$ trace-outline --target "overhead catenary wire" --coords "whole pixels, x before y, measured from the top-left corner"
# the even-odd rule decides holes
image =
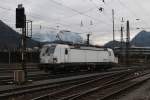
[[[41,19],[39,14],[35,14],[35,13],[31,15],[28,16],[35,18],[39,18],[37,19],[43,20],[41,16]],[[9,8],[1,7],[0,8],[1,9],[2,9],[6,11],[9,11],[14,12],[14,10]],[[57,24],[65,26],[70,26],[70,24],[67,25],[67,24],[58,23],[57,21]],[[9,19],[8,18],[4,18],[6,19],[2,19],[5,20],[7,22],[9,22]],[[16,24],[14,23],[13,23],[14,25]],[[91,9],[90,8],[90,10],[91,10]]]
[[[86,12],[88,12],[93,9],[92,8],[84,12],[79,12],[80,11],[74,10],[74,9],[70,8],[72,10],[78,13],[78,14],[90,17],[93,20],[93,18],[94,18],[94,20],[97,20],[97,19],[95,19],[95,18],[88,15],[85,15]],[[32,15],[30,15],[30,17],[38,18],[39,19],[41,17],[41,20],[43,20],[42,17],[39,15],[37,16],[37,14],[32,14]],[[65,25],[63,24],[64,26],[70,27],[73,24]],[[15,10],[9,9],[10,10],[14,11]],[[62,22],[61,25],[62,25]],[[8,9],[7,10],[8,10]],[[56,22],[57,23],[57,22]],[[59,24],[60,24],[60,23]],[[87,28],[88,29],[88,28]]]
[[[63,4],[59,3],[54,0],[52,0],[54,3],[69,9],[73,11],[74,12],[79,13],[77,14],[82,15],[91,19],[98,23],[99,23],[99,21],[104,24],[108,26],[109,24],[104,22],[103,20],[100,20],[96,18],[85,14],[80,12],[80,11],[77,10]],[[89,27],[87,26],[88,31],[89,29],[90,25]]]
[[[96,5],[96,3],[92,0],[91,1],[92,3],[99,12],[101,15],[101,13],[104,14],[105,10],[105,9],[104,6],[103,8],[101,4],[100,6]],[[107,16],[104,17],[108,18],[111,22],[112,19]]]
[[[12,9],[0,6],[0,10],[1,9],[9,11],[14,11]]]
[[[82,15],[92,19],[96,21],[103,22],[101,23],[105,22],[103,20],[99,20],[99,19],[89,15],[87,15],[79,11],[68,6],[58,2],[54,0],[51,0],[52,2],[58,5],[62,6],[71,10],[74,12],[79,13],[77,14]],[[49,0],[49,2],[50,2],[50,1]],[[107,22],[107,24],[108,24],[108,23]]]
[[[15,9],[8,8],[0,6],[0,9],[2,9],[6,11],[10,11],[14,13]],[[42,19],[41,15],[36,13],[37,14],[33,13],[31,14],[33,15],[28,15],[35,18],[40,18],[41,17]],[[69,25],[68,24],[68,26],[69,26]]]
[[[63,21],[64,23],[62,24],[62,23],[54,22],[54,24],[64,25],[64,26],[71,27],[72,25],[76,25],[74,24],[63,24],[66,23],[68,23]],[[83,14],[88,12],[94,9],[95,8],[91,8],[87,10],[81,13],[83,13]],[[76,15],[73,15],[65,17],[63,18],[67,18],[67,19],[72,17],[79,14],[74,14]],[[38,16],[38,17],[33,15],[30,16],[32,17],[37,18],[41,18]],[[78,24],[77,23],[77,25],[78,25]],[[87,27],[87,29],[88,29],[88,28]]]
[[[150,16],[149,12],[146,12],[146,10],[142,10],[145,8],[142,6],[143,5],[139,3],[138,0],[135,2],[134,3],[139,6],[137,7],[140,8],[141,11],[139,12],[145,12],[146,16],[149,16],[150,18]],[[149,26],[149,23],[147,21],[143,20],[142,21],[147,25],[145,26]],[[137,19],[135,20],[139,20],[141,19]]]
[[[119,5],[120,4],[126,9],[128,9],[128,12],[129,10],[133,18],[134,18],[136,19],[134,20],[139,19],[140,16],[129,7],[126,5],[127,4],[120,0],[116,0],[119,1]],[[134,2],[137,6],[138,4],[138,8],[141,9],[142,9],[141,6],[138,2]],[[149,26],[148,21],[142,20],[146,25],[147,26]],[[145,28],[145,29],[149,29],[147,28]],[[143,13],[143,10],[142,11]],[[144,28],[143,28],[143,29],[144,29]]]

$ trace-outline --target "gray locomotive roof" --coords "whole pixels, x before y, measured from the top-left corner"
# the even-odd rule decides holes
[[[94,47],[90,47],[86,46],[88,47],[84,46],[79,47],[71,46],[69,47],[72,49],[77,49],[86,50],[90,50],[103,51],[108,49],[106,48],[100,48]]]
[[[91,50],[102,51],[106,50],[105,51],[109,50],[106,48],[96,47],[92,46],[88,46],[74,45],[68,45],[71,49],[75,49],[86,50]],[[50,46],[63,45],[67,45],[65,44],[57,44],[53,43],[55,44],[48,44],[44,46]]]

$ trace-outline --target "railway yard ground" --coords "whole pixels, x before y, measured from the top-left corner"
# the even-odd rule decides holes
[[[91,72],[87,71],[75,72],[59,73],[55,74],[49,73],[43,71],[38,68],[38,64],[27,64],[27,69],[28,73],[27,74],[28,80],[29,81],[24,84],[17,84],[13,83],[13,71],[17,69],[18,68],[17,64],[0,64],[1,68],[0,72],[0,100],[150,100],[150,69],[148,65],[143,66],[133,65],[129,67],[121,66],[117,67],[113,67],[113,68],[106,71],[99,71]]]

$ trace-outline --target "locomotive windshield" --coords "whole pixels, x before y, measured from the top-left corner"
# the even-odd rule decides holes
[[[54,53],[54,51],[56,47],[57,46],[46,46],[44,49],[44,51],[42,55],[45,56],[45,55],[49,56]]]
[[[57,46],[51,46],[47,48],[46,53],[49,57],[51,53],[52,54],[53,54],[56,47]]]

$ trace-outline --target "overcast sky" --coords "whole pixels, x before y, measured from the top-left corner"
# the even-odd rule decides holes
[[[22,3],[25,8],[27,17],[27,19],[33,20],[33,31],[34,33],[39,32],[44,35],[44,32],[48,32],[47,33],[56,29],[61,30],[69,30],[75,32],[82,33],[84,34],[81,35],[86,36],[87,33],[92,33],[91,37],[92,41],[96,44],[103,44],[111,40],[112,40],[112,9],[116,10],[115,11],[115,28],[116,40],[120,40],[120,30],[121,24],[125,27],[126,22],[122,23],[121,22],[122,16],[124,19],[124,21],[130,20],[131,33],[131,37],[133,37],[140,31],[144,29],[149,31],[150,27],[149,19],[150,17],[150,0],[105,0],[105,2],[102,2],[102,0],[0,0],[0,19],[15,29],[15,8],[16,8],[18,4]],[[101,7],[105,8],[104,9],[101,13],[98,9]],[[136,27],[140,27],[142,29],[137,30]],[[136,19],[140,19],[141,20],[136,20]],[[45,30],[43,31],[40,30]]]

